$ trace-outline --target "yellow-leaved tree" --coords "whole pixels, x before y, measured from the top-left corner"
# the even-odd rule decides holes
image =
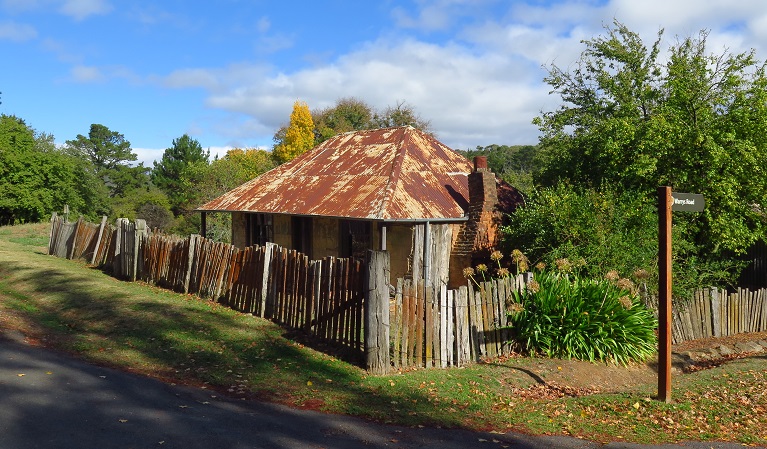
[[[304,102],[296,101],[293,106],[293,110],[290,117],[290,122],[285,131],[284,137],[275,146],[273,150],[273,154],[276,160],[280,163],[287,162],[304,153],[314,146],[314,125],[308,105]]]

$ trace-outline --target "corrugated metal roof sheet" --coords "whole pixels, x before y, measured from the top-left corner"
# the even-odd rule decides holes
[[[201,206],[200,211],[234,211],[301,215],[325,216],[379,220],[427,220],[462,219],[468,202],[468,175],[472,169],[471,162],[424,132],[408,126],[402,127],[350,132],[329,139],[308,152],[260,176]]]

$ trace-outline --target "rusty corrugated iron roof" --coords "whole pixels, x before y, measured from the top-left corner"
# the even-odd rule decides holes
[[[209,212],[250,212],[397,221],[408,220],[438,220],[463,219],[468,201],[468,175],[472,169],[471,162],[424,132],[408,126],[345,133],[327,140],[308,152],[260,176],[201,206],[198,210]]]

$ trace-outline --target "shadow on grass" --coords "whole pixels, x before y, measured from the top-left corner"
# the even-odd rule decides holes
[[[144,377],[87,364],[51,352],[5,340],[0,332],[0,358],[5,361],[0,367],[0,421],[4,430],[0,435],[0,447],[23,449],[42,447],[75,448],[90,447],[131,448],[135,447],[200,448],[226,448],[265,447],[274,448],[319,447],[334,449],[401,447],[410,448],[418,447],[456,449],[473,445],[477,440],[477,434],[460,430],[414,429],[388,427],[337,416],[303,412],[276,405],[223,398],[210,391],[175,387]],[[548,444],[531,445],[526,437],[492,435],[498,441],[521,448],[544,447]]]
[[[308,349],[303,342],[284,339],[285,330],[270,322],[253,316],[239,313],[213,302],[140,284],[118,281],[94,269],[61,267],[72,262],[34,254],[31,263],[0,267],[0,273],[18,293],[7,301],[26,320],[48,334],[47,344],[58,349],[77,354],[92,362],[176,382],[205,387],[236,398],[263,399],[297,407],[354,415],[379,421],[408,425],[413,423],[454,428],[480,427],[487,423],[476,422],[459,413],[448,413],[430,404],[426,393],[416,389],[388,390],[386,382],[370,382],[365,372],[333,357]]]

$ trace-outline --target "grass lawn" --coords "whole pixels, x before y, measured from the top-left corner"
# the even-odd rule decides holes
[[[383,422],[543,434],[569,434],[597,441],[663,442],[724,440],[767,445],[767,354],[743,358],[712,369],[673,376],[674,401],[669,405],[652,399],[657,389],[654,374],[647,366],[622,367],[543,358],[515,357],[458,369],[416,370],[384,376],[369,376],[359,368],[286,338],[287,331],[268,321],[236,312],[212,302],[143,284],[122,282],[82,263],[46,256],[48,224],[0,227],[0,328],[21,330],[29,340],[70,353],[87,360],[180,383],[204,386],[236,397],[265,399],[294,406],[359,416]]]

